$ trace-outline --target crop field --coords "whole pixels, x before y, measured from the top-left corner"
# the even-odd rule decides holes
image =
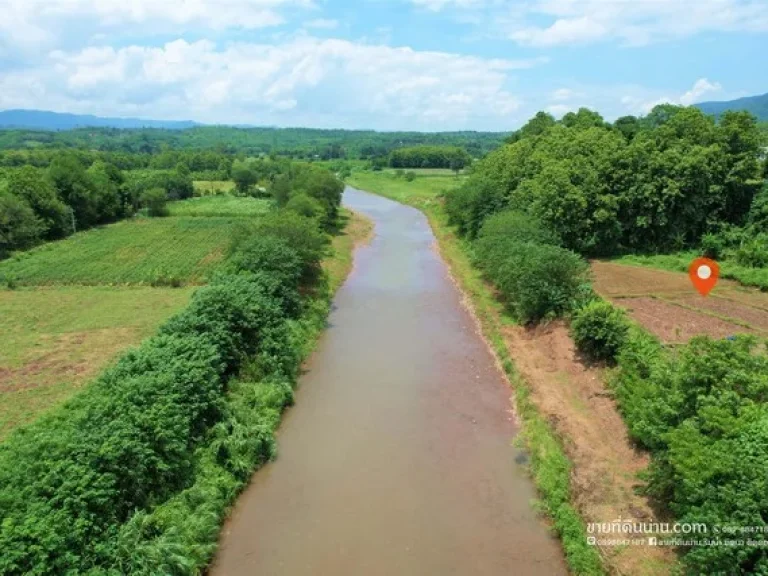
[[[733,281],[722,279],[708,297],[703,297],[695,292],[686,273],[608,262],[592,262],[595,291],[626,309],[633,318],[664,341],[670,343],[684,342],[697,335],[706,334],[716,338],[721,338],[740,333],[768,336],[768,295],[755,289],[746,288]]]
[[[686,272],[691,261],[702,254],[698,251],[688,251],[670,254],[656,255],[628,255],[614,261],[618,263],[682,272]],[[752,286],[768,291],[768,268],[752,268],[740,265],[730,260],[722,260],[718,262],[720,266],[720,278],[733,279],[746,286]]]
[[[0,315],[3,325],[3,345],[0,349],[0,440],[15,426],[31,421],[34,417],[67,399],[97,374],[122,351],[152,334],[160,323],[186,305],[194,288],[117,287],[113,286],[59,286],[0,291]]]
[[[204,196],[173,202],[168,205],[170,216],[203,217],[249,217],[263,215],[272,207],[272,201],[268,199],[259,199],[248,197],[222,196]]]
[[[222,261],[233,229],[239,218],[218,218],[180,217],[171,218],[132,219],[79,233],[63,240],[42,245],[0,263],[0,277],[20,285],[85,284],[200,284]]]
[[[231,181],[213,181],[197,180],[192,182],[196,194],[201,196],[208,195],[214,195],[227,193],[235,189],[235,184]]]

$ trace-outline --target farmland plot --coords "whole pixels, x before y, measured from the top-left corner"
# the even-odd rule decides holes
[[[173,218],[134,219],[79,233],[63,240],[46,244],[0,263],[0,277],[10,279],[18,285],[95,284],[202,284],[223,260],[232,230],[238,219],[215,217],[180,217]]]

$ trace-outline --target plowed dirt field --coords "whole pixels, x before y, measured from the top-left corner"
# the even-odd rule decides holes
[[[703,297],[696,292],[686,274],[607,262],[593,261],[592,266],[595,290],[603,297],[626,309],[630,316],[664,341],[670,343],[682,343],[697,335],[704,334],[717,338],[743,333],[768,336],[768,294],[742,287],[733,281],[721,280],[709,296]]]

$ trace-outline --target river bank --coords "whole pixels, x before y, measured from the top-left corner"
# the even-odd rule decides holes
[[[376,173],[358,172],[348,179],[349,183],[418,208],[426,214],[437,239],[441,253],[481,324],[484,335],[502,366],[515,393],[517,411],[522,421],[522,436],[531,456],[531,473],[538,488],[542,506],[561,536],[571,571],[578,574],[593,574],[605,571],[618,574],[669,574],[678,562],[672,549],[644,546],[612,546],[600,548],[587,545],[586,522],[609,522],[619,518],[652,518],[656,516],[646,498],[635,493],[642,484],[637,475],[648,465],[648,454],[634,448],[601,370],[584,366],[575,351],[566,326],[561,322],[530,330],[515,324],[506,314],[491,288],[471,264],[466,246],[449,225],[438,194],[419,187],[419,181],[407,183]]]
[[[511,444],[517,428],[511,408],[509,388],[434,247],[435,239],[422,213],[373,195],[347,189],[345,205],[375,220],[374,241],[356,252],[353,271],[336,296],[329,322],[300,382],[296,406],[287,412],[277,438],[281,456],[254,476],[223,531],[220,552],[211,574],[510,574],[566,574],[560,547],[529,502],[536,496],[523,465],[525,454]]]

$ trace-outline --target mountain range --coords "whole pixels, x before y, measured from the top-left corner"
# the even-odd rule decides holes
[[[729,101],[715,101],[698,103],[693,105],[705,113],[718,116],[728,110],[745,110],[750,112],[761,121],[768,121],[768,93],[762,95],[745,97]]]
[[[106,127],[127,129],[144,128],[158,128],[180,130],[204,125],[193,121],[172,121],[131,118],[120,118],[100,117],[92,115],[83,115],[36,110],[17,110],[0,111],[0,129],[7,129],[18,128],[56,131],[87,127]],[[768,93],[729,101],[712,101],[693,104],[707,114],[719,116],[727,110],[747,110],[757,117],[761,121],[768,121]]]
[[[202,125],[192,121],[171,121],[130,118],[113,118],[35,110],[17,110],[0,111],[0,129],[19,128],[57,131],[86,127],[107,127],[128,129],[135,128],[147,128],[184,129]]]

